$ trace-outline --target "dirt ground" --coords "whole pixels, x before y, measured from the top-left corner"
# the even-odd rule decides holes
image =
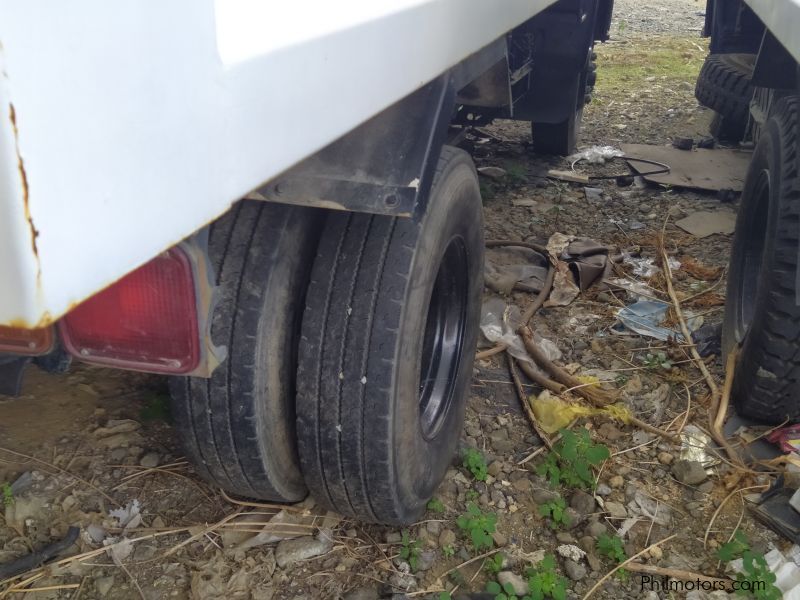
[[[736,489],[765,484],[765,475],[742,477],[721,460],[691,481],[674,465],[688,454],[684,441],[669,441],[630,425],[595,415],[578,421],[611,455],[596,472],[596,493],[551,488],[536,470],[547,454],[522,409],[503,353],[476,362],[461,450],[475,448],[484,456],[489,476],[478,481],[457,457],[424,521],[404,531],[365,525],[316,510],[310,500],[276,514],[281,507],[233,501],[195,476],[169,426],[166,384],[162,378],[77,365],[65,376],[30,370],[22,398],[0,398],[0,482],[4,507],[0,525],[0,565],[65,536],[71,524],[82,528],[77,541],[56,564],[0,584],[0,598],[59,599],[251,598],[255,600],[319,598],[361,600],[394,597],[439,598],[442,591],[477,592],[495,578],[488,559],[472,549],[457,521],[470,503],[498,519],[492,546],[504,555],[503,576],[507,581],[550,554],[556,557],[555,572],[567,578],[567,598],[582,598],[616,563],[597,549],[599,540],[617,532],[628,557],[671,535],[677,536],[638,557],[645,564],[711,575],[723,574],[715,552],[739,527],[756,549],[785,548],[785,543],[750,518]],[[731,210],[714,195],[640,183],[620,188],[613,179],[592,183],[588,194],[582,185],[542,177],[547,168],[568,169],[566,160],[533,155],[524,123],[495,123],[468,141],[478,167],[500,167],[506,173],[497,178],[482,177],[487,238],[546,243],[554,233],[589,238],[633,258],[616,266],[614,277],[639,285],[643,297],[668,300],[663,269],[649,277],[633,272],[639,258],[659,267],[658,236],[664,226],[665,249],[681,266],[674,269],[674,283],[685,306],[713,329],[722,319],[729,235],[714,235],[698,240],[673,224],[696,210]],[[593,101],[585,112],[582,145],[667,144],[676,136],[703,137],[711,117],[693,98],[694,80],[706,53],[706,41],[700,38],[705,3],[694,0],[618,0],[611,41],[597,48],[599,75]],[[579,376],[595,376],[620,393],[628,409],[645,423],[677,433],[684,424],[707,429],[709,392],[701,373],[691,361],[686,347],[620,331],[616,314],[634,295],[593,285],[566,306],[544,307],[533,320],[533,329],[560,349],[560,363]],[[593,594],[598,598],[683,597],[643,592],[637,576],[607,578]],[[570,524],[555,526],[540,514],[540,506],[557,500],[560,492],[569,508]],[[489,263],[501,271],[532,258],[521,250],[489,250]],[[503,296],[487,288],[486,295],[525,310],[535,295],[517,290]],[[617,162],[586,171],[608,173],[625,167]],[[719,382],[723,371],[718,359],[708,365]]]

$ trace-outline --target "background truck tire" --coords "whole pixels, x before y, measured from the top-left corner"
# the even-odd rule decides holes
[[[726,355],[741,343],[732,390],[734,402],[741,414],[762,421],[777,423],[800,418],[800,307],[797,302],[798,251],[800,247],[800,97],[791,97],[777,101],[761,133],[745,182],[733,245],[729,274],[723,342]]]
[[[296,449],[294,402],[297,340],[305,294],[323,214],[315,210],[256,201],[242,201],[210,227],[209,252],[221,294],[212,318],[211,335],[215,344],[227,346],[228,356],[209,378],[174,378],[171,383],[173,417],[182,437],[186,452],[202,477],[233,493],[266,500],[289,502],[301,500],[308,494],[300,470]]]
[[[415,219],[339,212],[330,213],[320,241],[308,292],[299,352],[297,412],[298,446],[305,479],[313,496],[325,506],[360,520],[391,524],[408,524],[419,518],[450,464],[461,432],[477,336],[483,284],[483,218],[477,175],[469,155],[447,145],[442,152],[425,215]]]
[[[699,103],[718,113],[711,127],[711,133],[719,139],[737,141],[742,140],[748,120],[750,104],[754,90],[751,81],[756,55],[752,54],[711,54],[706,59],[697,80],[695,94]]]

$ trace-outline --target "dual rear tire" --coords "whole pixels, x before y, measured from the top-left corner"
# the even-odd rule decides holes
[[[316,210],[246,201],[210,228],[210,252],[223,296],[212,319],[212,340],[228,347],[229,356],[209,380],[186,378],[173,380],[173,411],[187,451],[203,477],[236,494],[273,501],[294,502],[310,493],[325,507],[365,521],[405,525],[420,516],[446,471],[460,435],[477,336],[482,287],[483,251],[482,208],[477,177],[469,155],[448,146],[441,153],[427,208],[420,217],[408,218]]]

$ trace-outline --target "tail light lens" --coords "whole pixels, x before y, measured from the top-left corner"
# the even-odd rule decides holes
[[[52,327],[30,330],[14,328],[12,327],[0,326],[0,352],[18,355],[34,356],[48,353],[53,348],[54,338]]]
[[[61,321],[60,328],[65,347],[74,355],[84,361],[121,368],[161,373],[184,374],[193,371],[200,361],[200,346],[196,294],[191,263],[183,251],[175,247],[131,273],[115,284],[84,302],[72,311]]]

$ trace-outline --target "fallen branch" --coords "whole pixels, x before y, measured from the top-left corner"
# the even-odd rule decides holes
[[[537,421],[529,402],[528,397],[523,388],[515,364],[515,360],[513,356],[507,352],[507,357],[510,374],[524,411],[535,432],[547,448],[552,450],[552,443],[547,434],[542,430]]]

